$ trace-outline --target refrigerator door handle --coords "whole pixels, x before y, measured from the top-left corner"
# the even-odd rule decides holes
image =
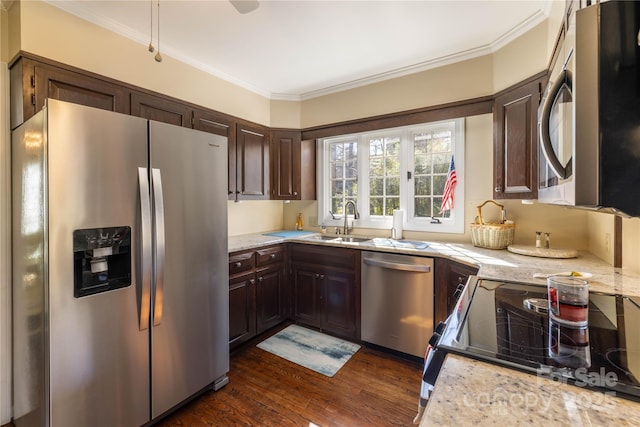
[[[141,248],[140,255],[141,259],[140,266],[141,273],[140,282],[141,284],[138,302],[139,326],[139,330],[145,330],[149,328],[150,310],[152,263],[152,236],[151,209],[149,185],[147,168],[138,167],[138,176],[140,203],[141,226],[140,239]]]
[[[154,297],[153,325],[156,326],[160,324],[162,320],[163,310],[163,295],[164,279],[165,257],[165,233],[164,210],[162,183],[160,169],[152,168],[152,175],[153,201],[154,207],[155,229],[155,243],[156,275]]]

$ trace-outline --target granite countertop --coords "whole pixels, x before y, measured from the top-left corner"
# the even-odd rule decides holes
[[[441,370],[419,427],[433,426],[496,426],[500,425],[519,426],[635,426],[640,425],[640,403],[616,397],[610,394],[589,390],[543,378],[539,378],[530,374],[452,354],[448,354]]]
[[[446,426],[522,425],[533,426],[623,426],[640,425],[640,404],[611,395],[537,377],[531,374],[449,353],[446,358],[419,426],[441,425]],[[503,250],[492,250],[475,247],[470,244],[430,242],[426,249],[397,248],[367,244],[353,245],[300,238],[285,238],[254,234],[229,238],[229,252],[251,249],[286,242],[297,242],[435,257],[442,257],[466,264],[479,267],[478,277],[490,280],[504,280],[545,285],[546,279],[534,279],[532,274],[576,271],[593,274],[589,280],[592,291],[640,296],[640,274],[612,267],[588,252],[578,252],[578,258],[566,259],[537,258],[513,253]]]
[[[328,241],[311,240],[313,233],[306,237],[287,238],[260,234],[250,234],[229,237],[229,252],[253,249],[285,242],[298,242],[328,246],[345,247],[414,255],[446,258],[469,265],[479,267],[478,277],[485,279],[499,280],[546,285],[546,279],[533,279],[533,273],[542,273],[546,274],[575,271],[589,273],[593,275],[589,280],[591,291],[621,294],[640,297],[640,274],[613,267],[588,252],[579,251],[577,258],[563,259],[540,258],[516,254],[505,250],[495,250],[476,247],[469,243],[428,242],[429,246],[424,249],[401,248],[377,245],[376,242],[383,242],[389,239],[377,239],[365,244],[351,244]]]

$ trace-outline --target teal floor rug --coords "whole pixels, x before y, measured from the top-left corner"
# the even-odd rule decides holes
[[[257,345],[257,347],[290,361],[327,376],[331,377],[360,349],[359,345],[346,341],[296,325],[291,325]]]

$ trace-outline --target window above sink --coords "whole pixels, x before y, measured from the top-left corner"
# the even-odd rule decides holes
[[[344,222],[344,206],[349,201],[355,201],[361,218],[354,223],[354,227],[385,229],[391,229],[394,209],[403,209],[406,213],[403,229],[413,231],[464,233],[464,118],[442,121],[322,139],[318,145],[318,222],[328,226],[341,226]],[[453,158],[457,178],[452,209],[441,211],[447,178]],[[354,218],[348,214],[349,224]]]

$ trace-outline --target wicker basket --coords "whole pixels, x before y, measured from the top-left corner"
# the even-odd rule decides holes
[[[477,207],[477,216],[474,223],[470,224],[471,235],[472,243],[474,246],[492,249],[504,249],[513,243],[515,224],[512,222],[506,222],[505,215],[504,206],[492,200],[487,200],[481,205]],[[501,208],[501,223],[485,223],[482,216],[482,208],[489,202],[493,203]]]

